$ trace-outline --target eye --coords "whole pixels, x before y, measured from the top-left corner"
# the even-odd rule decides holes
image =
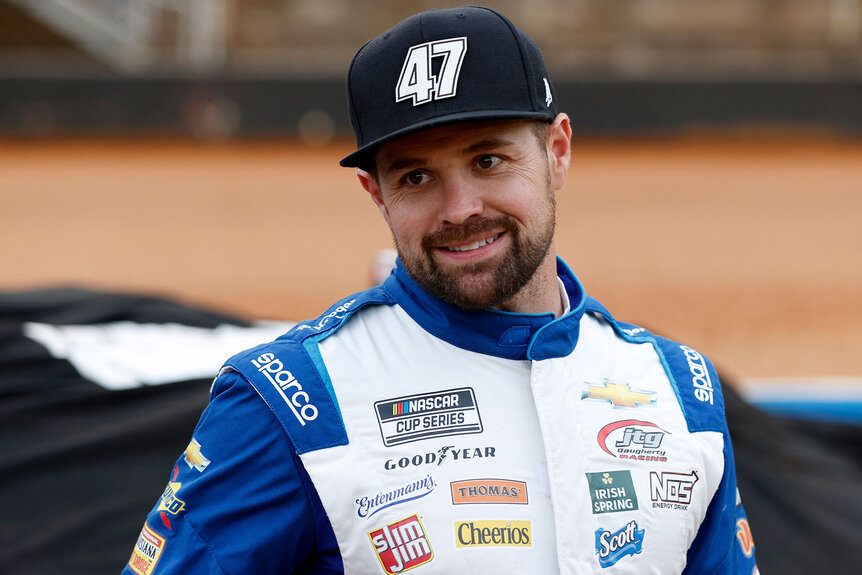
[[[498,165],[502,161],[499,156],[491,155],[482,155],[477,158],[476,162],[476,166],[480,169],[484,170],[488,170]]]
[[[404,176],[404,181],[408,184],[412,186],[416,186],[421,185],[430,181],[430,177],[422,171],[415,170],[408,173]]]

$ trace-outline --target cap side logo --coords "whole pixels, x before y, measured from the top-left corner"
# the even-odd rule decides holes
[[[396,88],[396,102],[412,99],[414,107],[431,101],[452,97],[456,95],[458,81],[463,61],[467,48],[467,37],[460,37],[419,44],[411,47],[407,53]],[[433,58],[443,58],[437,76],[432,73],[432,62]]]

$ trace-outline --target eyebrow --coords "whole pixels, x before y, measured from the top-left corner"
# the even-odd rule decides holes
[[[514,141],[502,138],[488,137],[473,143],[458,152],[462,155],[467,155],[487,150],[491,150],[514,145]],[[380,172],[384,174],[388,174],[423,166],[428,163],[426,159],[419,157],[408,157],[396,160],[384,167]]]

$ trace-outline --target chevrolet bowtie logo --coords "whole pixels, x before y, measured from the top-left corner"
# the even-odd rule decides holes
[[[588,399],[605,400],[611,402],[615,407],[632,408],[641,405],[652,405],[656,403],[655,393],[635,390],[631,390],[627,384],[623,383],[617,383],[607,380],[605,380],[602,386],[588,384],[588,390],[583,391],[582,399]]]
[[[201,472],[210,464],[210,460],[203,455],[201,451],[201,445],[193,438],[185,450],[184,459],[190,468],[193,467]]]

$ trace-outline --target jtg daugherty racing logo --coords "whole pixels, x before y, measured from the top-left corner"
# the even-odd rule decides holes
[[[290,371],[286,370],[282,362],[271,353],[265,353],[251,361],[254,365],[268,380],[276,389],[301,425],[305,426],[306,422],[315,420],[318,415],[318,410],[315,405],[311,403],[308,393],[304,392],[301,384]],[[293,392],[289,400],[287,394]]]
[[[711,406],[713,403],[713,386],[709,372],[704,358],[700,353],[689,347],[684,345],[679,345],[687,359],[688,365],[692,375],[692,383],[694,387],[694,394],[697,399],[703,402],[708,402]]]
[[[391,490],[378,492],[374,497],[365,496],[355,500],[357,507],[357,513],[359,517],[370,517],[382,510],[392,506],[421,498],[428,495],[433,491],[437,484],[431,475],[427,474],[423,479],[415,481]]]
[[[623,459],[629,459],[642,461],[663,462],[667,461],[666,451],[660,449],[664,436],[669,433],[651,422],[639,420],[623,420],[607,424],[597,433],[597,442],[600,448],[609,455]]]

